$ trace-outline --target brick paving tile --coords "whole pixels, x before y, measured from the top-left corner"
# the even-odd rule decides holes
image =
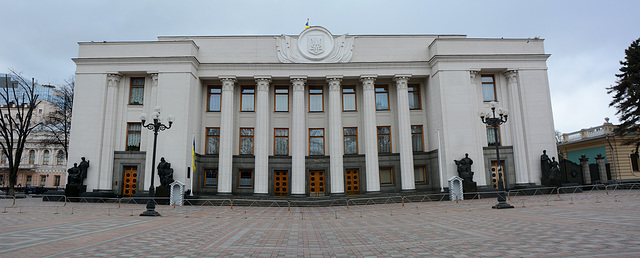
[[[17,199],[14,207],[10,200],[0,200],[0,251],[0,257],[426,257],[578,257],[613,256],[640,257],[640,216],[640,189],[607,194],[603,191],[555,196],[528,196],[512,197],[510,201],[514,209],[496,210],[490,208],[496,201],[492,199],[466,200],[456,204],[452,202],[436,202],[326,207],[248,207],[207,206],[156,207],[163,217],[139,217],[145,206],[140,204],[70,203],[43,202],[36,198]]]

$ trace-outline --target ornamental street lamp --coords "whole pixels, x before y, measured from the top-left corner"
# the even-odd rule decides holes
[[[142,126],[154,132],[154,137],[152,157],[151,176],[151,183],[149,189],[149,196],[150,198],[146,206],[147,210],[140,214],[140,216],[161,216],[155,209],[155,203],[154,199],[155,193],[155,184],[154,186],[155,170],[156,154],[157,140],[158,132],[163,130],[170,129],[175,118],[173,115],[169,115],[167,118],[169,125],[167,126],[161,123],[160,114],[161,109],[159,105],[154,108],[155,112],[151,115],[153,122],[145,125],[147,118],[147,114],[143,113],[139,116],[142,122]]]
[[[491,109],[491,113],[489,114],[481,111],[479,114],[482,122],[487,125],[494,128],[494,137],[496,149],[497,168],[498,180],[498,198],[497,196],[498,204],[491,207],[496,209],[515,208],[506,202],[504,185],[502,175],[502,168],[500,160],[499,149],[499,145],[498,126],[502,124],[506,123],[508,116],[508,110],[498,107],[497,109],[499,117],[500,118],[496,117],[496,110],[497,102],[491,102],[490,105]],[[488,117],[488,116],[492,114],[492,117]]]

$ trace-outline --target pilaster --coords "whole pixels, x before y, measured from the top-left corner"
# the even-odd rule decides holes
[[[509,70],[504,73],[507,80],[507,86],[510,94],[509,109],[512,115],[509,116],[511,123],[510,121],[511,133],[513,141],[514,139],[513,145],[516,180],[516,184],[526,184],[530,182],[529,178],[539,178],[536,180],[540,180],[541,174],[541,170],[533,171],[529,171],[528,166],[528,162],[524,136],[526,132],[523,122],[523,113],[520,105],[521,93],[520,86],[518,82],[518,70]]]
[[[98,190],[112,190],[113,170],[113,161],[115,146],[114,136],[115,132],[115,126],[117,125],[115,116],[117,112],[116,99],[117,92],[123,76],[119,74],[107,74],[107,90],[105,104],[104,117],[105,119],[100,160],[99,167],[100,174],[98,178],[97,187]]]
[[[218,171],[219,175],[218,182],[218,193],[229,194],[232,192],[232,168],[233,154],[234,122],[234,92],[235,82],[237,81],[235,76],[222,76],[220,79],[222,83],[221,110],[220,137],[220,149],[219,160]]]
[[[400,162],[401,184],[403,191],[410,191],[415,190],[415,181],[412,142],[411,139],[411,132],[410,109],[408,102],[408,81],[412,75],[395,75],[394,79],[396,83],[397,93],[397,114],[398,122],[399,142],[398,146],[400,150]]]
[[[307,146],[305,139],[306,124],[305,121],[305,104],[304,88],[307,77],[305,76],[291,76],[292,90],[292,107],[291,111],[292,115],[291,136],[291,141],[292,151],[291,149],[292,162],[291,181],[290,183],[292,195],[305,195],[305,157],[307,152],[305,147]]]
[[[342,116],[341,87],[342,76],[327,76],[326,79],[329,86],[329,126],[330,166],[331,194],[344,194],[344,189],[343,146],[342,140],[343,138]]]
[[[376,110],[375,95],[375,85],[374,85],[377,75],[364,75],[359,79],[362,83],[363,93],[363,124],[365,144],[366,184],[367,192],[380,192],[380,181],[377,144]]]

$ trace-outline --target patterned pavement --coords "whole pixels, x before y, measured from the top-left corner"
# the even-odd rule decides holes
[[[163,217],[141,217],[137,215],[146,209],[140,204],[108,204],[43,202],[37,198],[18,199],[15,206],[12,200],[0,200],[0,257],[301,257],[565,257],[592,257],[605,256],[640,257],[640,190],[620,190],[609,194],[602,191],[572,194],[512,197],[509,202],[516,208],[503,210],[490,209],[496,199],[484,199],[453,202],[396,203],[375,205],[295,208],[277,207],[184,206],[180,207],[157,206]]]

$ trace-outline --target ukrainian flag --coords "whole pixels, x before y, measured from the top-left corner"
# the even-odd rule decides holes
[[[305,25],[305,29],[306,29],[310,28],[309,23],[309,19],[307,19],[307,21]]]
[[[195,133],[193,136],[193,140],[192,157],[192,170],[194,174],[196,170],[195,161]]]

